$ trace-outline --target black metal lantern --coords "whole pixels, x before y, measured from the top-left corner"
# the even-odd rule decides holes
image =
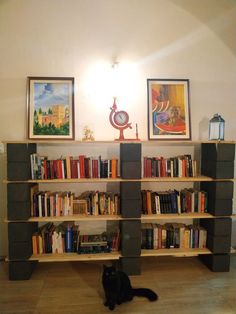
[[[209,121],[209,140],[224,140],[225,124],[225,120],[218,114],[214,114],[213,118]]]

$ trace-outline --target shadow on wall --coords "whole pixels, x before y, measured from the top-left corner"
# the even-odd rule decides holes
[[[170,1],[184,10],[188,12],[196,18],[203,23],[221,39],[224,43],[232,52],[236,56],[236,50],[235,31],[234,33],[235,25],[236,1],[222,0],[205,0],[204,2],[205,8],[212,8],[209,10],[205,9],[205,10],[202,9],[202,5],[200,1],[190,0],[170,0]]]
[[[208,132],[209,128],[209,119],[205,117],[200,121],[199,126],[199,140],[204,140],[208,139],[209,131]]]

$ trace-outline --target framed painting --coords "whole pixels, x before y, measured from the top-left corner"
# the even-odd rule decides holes
[[[189,80],[185,79],[179,79],[175,80],[171,79],[147,79],[148,97],[148,136],[149,140],[191,140],[190,115],[189,92]]]
[[[74,78],[68,77],[53,78],[51,77],[28,77],[27,88],[27,98],[28,120],[28,138],[30,139],[63,140],[74,140]]]

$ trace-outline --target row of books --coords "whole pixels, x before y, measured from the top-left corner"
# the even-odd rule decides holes
[[[104,233],[96,235],[81,235],[80,238],[80,243],[78,253],[80,254],[99,253],[108,252],[106,253],[114,252],[120,250],[120,233],[118,228],[116,231],[109,233]]]
[[[96,178],[115,178],[119,177],[119,163],[117,158],[107,159],[101,159],[101,156],[97,157],[87,157],[84,155],[80,155],[77,157],[67,156],[63,158],[55,159],[48,159],[48,157],[42,156],[36,153],[30,155],[31,165],[31,176],[33,180],[58,179]],[[192,159],[191,155],[185,155],[171,158],[155,157],[143,157],[143,177],[193,177],[197,175],[197,161]]]
[[[198,190],[191,188],[186,188],[179,191],[175,190],[161,191],[158,192],[149,190],[141,190],[142,200],[142,214],[165,214],[180,213],[178,214],[185,213],[202,213],[207,212],[207,192]]]
[[[167,223],[163,225],[150,223],[142,224],[141,237],[141,249],[152,249],[175,248],[185,248],[183,249],[192,248],[205,248],[207,239],[207,231],[203,228],[199,226],[195,225],[187,225],[180,223]]]
[[[92,215],[116,215],[120,214],[120,194],[111,192],[88,191],[84,191],[79,197],[79,199],[86,201],[87,207],[87,214]]]
[[[157,157],[143,157],[143,177],[192,177],[197,176],[197,161],[192,159],[191,155],[187,154],[185,155],[179,156],[171,158]]]
[[[32,242],[33,254],[45,254],[49,253],[58,254],[73,252],[80,254],[85,253],[108,253],[114,251],[118,251],[120,243],[120,235],[119,230],[109,234],[105,232],[101,234],[91,235],[81,235],[80,233],[79,226],[72,223],[64,223],[57,226],[52,223],[48,223],[39,228],[37,232],[32,235]]]
[[[78,196],[71,192],[61,192],[39,191],[36,190],[32,195],[31,217],[54,217],[75,215],[79,214],[90,215],[116,215],[120,214],[120,197],[119,193],[95,191],[86,191]],[[142,214],[148,214],[197,213],[202,213],[207,212],[207,192],[198,190],[191,188],[187,188],[179,191],[175,190],[161,191],[141,190],[142,208]]]
[[[112,192],[86,191],[76,197],[74,193],[70,192],[61,192],[39,191],[32,192],[32,196],[31,217],[54,217],[75,215],[79,214],[88,215],[116,215],[120,213],[120,195]]]
[[[31,167],[31,176],[33,180],[58,179],[66,179],[89,178],[117,178],[119,169],[118,160],[117,158],[107,159],[102,159],[101,156],[97,157],[88,157],[84,155],[80,155],[77,157],[68,156],[57,159],[49,159],[45,156],[41,156],[36,153],[30,155]]]

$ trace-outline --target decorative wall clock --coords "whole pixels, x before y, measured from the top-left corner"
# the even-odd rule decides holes
[[[129,121],[129,116],[127,112],[123,110],[119,111],[117,111],[116,99],[114,96],[114,99],[113,106],[110,108],[111,110],[109,117],[109,120],[112,126],[120,131],[120,134],[118,139],[114,139],[117,141],[121,141],[126,140],[130,141],[131,140],[139,140],[138,135],[137,123],[136,126],[136,138],[134,139],[125,139],[124,136],[124,130],[128,128],[132,129],[131,123]]]

